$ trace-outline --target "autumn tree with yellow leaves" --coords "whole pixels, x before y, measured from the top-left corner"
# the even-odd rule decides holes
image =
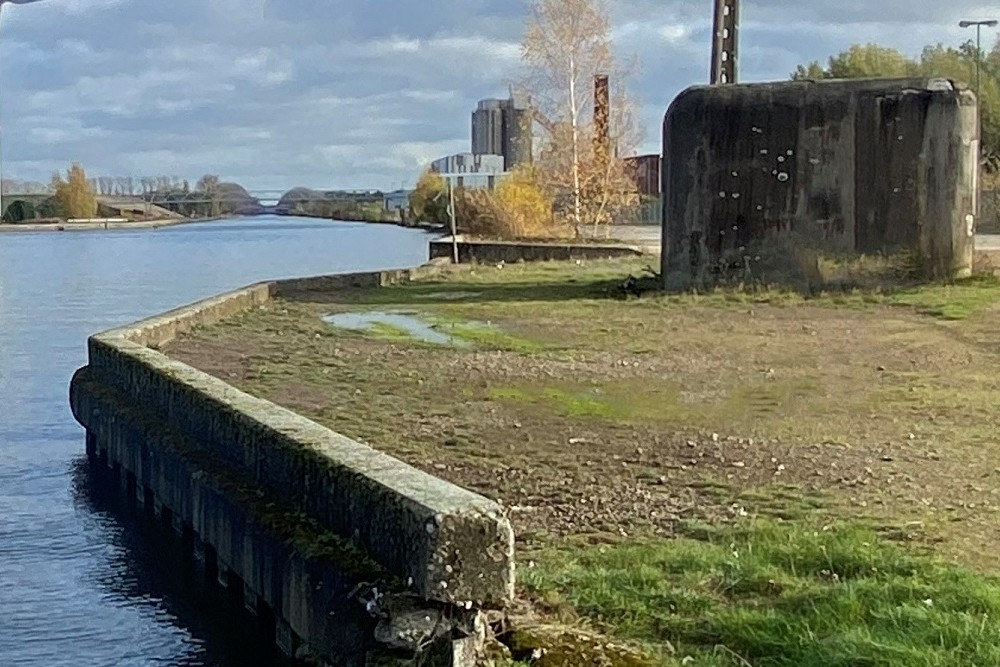
[[[97,212],[97,202],[94,190],[82,166],[77,163],[73,163],[66,173],[65,180],[58,171],[52,178],[52,188],[54,192],[53,201],[59,216],[67,219],[78,218],[93,218]]]
[[[448,221],[448,198],[447,185],[443,177],[428,169],[422,174],[410,196],[410,210],[416,221],[444,224]]]
[[[456,218],[462,231],[481,236],[510,239],[550,237],[558,233],[554,220],[552,199],[540,184],[537,171],[532,165],[518,166],[499,182],[494,191],[479,188],[459,189],[456,193]]]

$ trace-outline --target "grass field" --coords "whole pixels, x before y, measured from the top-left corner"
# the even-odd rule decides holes
[[[627,274],[641,274],[641,260],[446,269],[438,276],[389,289],[297,294],[181,338],[167,346],[167,353],[431,472],[505,503],[517,534],[525,607],[521,625],[547,631],[553,648],[566,630],[612,636],[642,653],[617,648],[611,664],[785,665],[1000,665],[995,625],[1000,534],[997,530],[998,427],[1000,284],[985,277],[948,285],[802,295],[777,291],[729,291],[622,299],[615,288]],[[451,344],[423,343],[398,324],[379,324],[363,332],[340,329],[321,320],[328,313],[407,313],[451,338]],[[554,649],[533,664],[551,666],[589,659]],[[590,641],[571,633],[574,648]]]

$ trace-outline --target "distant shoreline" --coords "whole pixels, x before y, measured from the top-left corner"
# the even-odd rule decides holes
[[[157,220],[130,222],[98,222],[23,224],[0,223],[0,233],[69,232],[137,230],[151,230],[176,226],[225,220],[244,216],[221,216],[213,218],[177,219],[168,218]],[[273,214],[277,217],[302,218],[340,222],[391,225],[407,229],[419,230],[432,233],[446,231],[445,226],[428,223],[405,224],[397,221],[352,220],[300,214]]]
[[[150,230],[181,225],[217,221],[227,219],[223,217],[215,218],[177,219],[168,218],[157,220],[130,222],[95,222],[27,224],[0,224],[0,233],[60,232],[101,231],[130,230]]]

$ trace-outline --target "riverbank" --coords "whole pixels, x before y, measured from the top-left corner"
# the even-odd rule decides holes
[[[213,218],[181,219],[170,219],[130,222],[100,222],[25,224],[0,224],[0,233],[35,232],[65,232],[119,230],[153,230],[161,228],[192,224],[229,220],[239,216],[222,216]],[[412,225],[389,221],[364,221],[336,220],[319,216],[297,215],[278,215],[279,218],[304,218],[334,222],[363,222],[370,224],[390,225],[408,229],[413,229],[433,233],[443,232],[444,229],[436,225],[421,223]],[[251,219],[258,216],[245,216]]]
[[[1000,282],[985,278],[944,285],[818,295],[718,291],[703,295],[625,297],[621,281],[630,274],[641,276],[647,259],[446,268],[412,283],[377,290],[303,291],[178,339],[164,348],[169,355],[464,487],[503,502],[516,531],[523,608],[516,613],[514,648],[549,648],[553,666],[556,654],[595,644],[589,637],[611,634],[644,654],[616,651],[614,664],[822,665],[859,655],[886,666],[994,664],[1000,639],[992,625],[962,621],[1000,612],[993,555],[1000,546],[994,437],[1000,388],[995,333],[1000,327]],[[350,312],[339,329],[322,318]]]
[[[169,219],[129,222],[96,222],[29,224],[0,224],[0,233],[35,232],[76,232],[83,231],[148,230],[190,224],[216,221],[228,219],[223,217],[216,218],[184,219]]]
[[[133,521],[130,510],[108,502],[100,484],[89,475],[83,434],[67,407],[67,381],[85,357],[88,335],[257,281],[286,276],[323,274],[332,270],[373,271],[386,266],[410,266],[427,260],[427,235],[394,228],[340,225],[265,216],[142,231],[0,234],[0,379],[0,534],[0,582],[18,581],[0,592],[3,631],[0,635],[0,666],[51,667],[68,655],[79,665],[203,664],[219,667],[273,667],[264,635],[245,633],[225,599],[203,598],[201,586],[192,588],[183,572],[173,566],[175,544],[162,542]]]

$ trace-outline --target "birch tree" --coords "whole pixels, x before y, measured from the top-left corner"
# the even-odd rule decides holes
[[[625,90],[626,68],[620,67],[613,53],[608,0],[533,0],[528,24],[522,43],[522,57],[527,74],[521,86],[530,97],[535,125],[541,129],[538,156],[538,174],[561,212],[579,232],[583,225],[607,223],[638,204],[636,187],[620,158],[631,153],[639,140],[631,102]],[[608,75],[611,83],[609,119],[610,141],[608,146],[598,141],[594,112],[594,80],[597,75]]]

